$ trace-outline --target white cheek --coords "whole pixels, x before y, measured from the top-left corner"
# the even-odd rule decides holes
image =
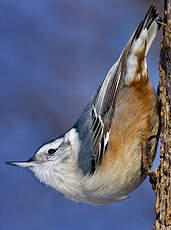
[[[70,144],[71,142],[72,150],[72,154],[77,155],[77,154],[79,151],[80,147],[79,136],[75,128],[72,128],[69,132],[65,134],[65,141],[69,140]]]

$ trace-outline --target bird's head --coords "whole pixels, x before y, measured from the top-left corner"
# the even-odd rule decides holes
[[[27,161],[7,162],[7,164],[8,164],[21,167],[26,168],[34,172],[36,177],[41,181],[48,185],[50,185],[54,188],[54,178],[58,179],[60,177],[61,173],[61,169],[65,168],[67,164],[67,161],[71,152],[71,147],[69,141],[65,140],[63,139],[65,138],[60,138],[53,141],[51,142],[46,144],[39,148],[32,158]]]

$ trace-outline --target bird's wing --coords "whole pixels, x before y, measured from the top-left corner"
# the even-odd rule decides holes
[[[114,105],[117,93],[117,91],[119,87],[121,82],[121,79],[122,57],[112,68],[109,72],[107,76],[98,90],[94,96],[92,100],[91,114],[92,124],[91,128],[93,133],[93,153],[95,157],[95,161],[96,165],[100,163],[102,156],[106,150],[108,144],[110,131],[112,117],[114,112]]]
[[[108,145],[111,123],[114,110],[115,97],[116,99],[118,89],[123,85],[124,81],[122,81],[121,70],[123,65],[122,56],[121,56],[111,69],[103,82],[96,92],[92,99],[86,107],[79,119],[73,127],[79,135],[80,146],[78,156],[78,166],[84,175],[89,174],[93,174],[101,160],[101,158],[104,153]]]

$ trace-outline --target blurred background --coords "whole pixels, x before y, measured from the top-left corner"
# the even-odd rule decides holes
[[[28,160],[42,144],[66,132],[75,122],[96,89],[120,54],[137,25],[143,18],[150,5],[154,2],[161,15],[162,7],[157,1],[141,0],[69,0],[31,0],[27,1],[19,0],[0,0],[0,106],[1,110],[0,121],[0,178],[1,182],[0,189],[0,230],[14,229],[37,230],[58,229],[62,230],[69,229],[86,229],[110,230],[117,229],[137,229],[141,230],[150,229],[153,225],[155,217],[154,213],[155,197],[147,179],[128,199],[122,202],[104,207],[100,207],[83,204],[78,204],[68,200],[39,182],[31,173],[25,169],[8,166],[3,162],[13,160]],[[148,53],[148,60],[150,77],[156,89],[158,84],[158,71],[159,47],[161,36],[161,31]],[[157,167],[159,163],[158,153],[153,168]]]

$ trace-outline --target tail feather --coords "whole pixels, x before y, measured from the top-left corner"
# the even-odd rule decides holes
[[[154,5],[152,5],[149,9],[143,21],[141,22],[136,30],[135,35],[134,33],[134,38],[137,39],[140,35],[141,31],[146,28],[148,30],[153,22],[155,20],[159,19],[157,10],[156,10]]]
[[[140,83],[146,83],[148,80],[148,75],[146,61],[145,57],[160,27],[160,24],[157,22],[160,21],[157,10],[155,8],[153,4],[148,11],[143,21],[141,22],[136,30],[133,35],[126,49],[127,50],[126,59],[126,66],[125,70],[126,72],[125,79],[125,83],[130,86],[130,85],[134,85]]]
[[[160,24],[157,22],[161,19],[160,18],[158,15],[158,13],[154,5],[152,5],[148,11],[144,19],[139,25],[134,34],[131,40],[131,45],[132,51],[134,51],[133,48],[138,49],[146,49],[146,51],[145,53],[147,54],[149,48],[157,33],[157,32],[160,28],[161,24]],[[138,45],[140,46],[142,47],[138,47]]]

